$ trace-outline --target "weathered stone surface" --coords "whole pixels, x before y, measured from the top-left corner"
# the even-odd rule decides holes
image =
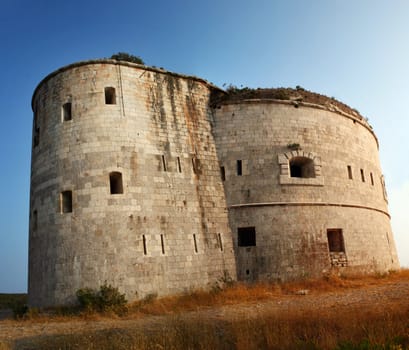
[[[214,108],[209,105],[210,94],[221,91],[201,79],[179,75],[143,66],[108,60],[83,62],[62,68],[45,78],[36,89],[32,103],[34,115],[30,204],[29,305],[45,307],[75,302],[75,290],[86,287],[97,288],[105,282],[118,287],[131,300],[155,293],[162,295],[179,293],[194,288],[207,288],[226,275],[244,280],[283,280],[322,274],[333,268],[349,271],[383,271],[399,267],[387,209],[375,135],[366,123],[358,117],[301,102],[295,107],[286,101],[228,101]],[[326,229],[341,229],[344,242],[344,254],[330,252]],[[238,228],[254,227],[254,237],[243,237],[239,247]],[[294,166],[289,163],[294,156],[301,175],[294,178]],[[312,162],[307,177],[303,177],[303,163]],[[288,144],[299,144],[302,149],[290,150]],[[352,179],[348,178],[347,165],[352,167]],[[221,180],[220,167],[224,167],[225,181]],[[361,181],[361,168],[366,181]],[[238,174],[239,160],[242,174]]]

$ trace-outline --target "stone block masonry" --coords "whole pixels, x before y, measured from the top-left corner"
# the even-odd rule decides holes
[[[296,109],[290,102],[270,99],[212,102],[214,95],[226,95],[223,91],[199,78],[185,76],[140,65],[112,60],[97,60],[77,63],[51,73],[36,88],[31,102],[34,114],[30,201],[29,264],[29,305],[40,307],[74,304],[76,290],[86,287],[99,288],[105,281],[117,287],[132,301],[150,294],[166,295],[181,293],[197,288],[209,288],[226,275],[243,280],[283,280],[321,274],[334,268],[355,271],[389,270],[399,267],[389,221],[375,135],[366,123],[357,116],[298,101]],[[287,144],[301,145],[302,150],[289,150]]]

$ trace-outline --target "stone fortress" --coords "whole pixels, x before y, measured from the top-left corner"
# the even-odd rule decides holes
[[[230,89],[226,92],[201,79],[128,62],[104,59],[71,64],[50,74],[37,87],[31,100],[34,114],[31,177],[29,251],[29,306],[45,307],[74,303],[77,289],[86,287],[97,288],[105,282],[117,287],[130,301],[154,293],[162,295],[179,293],[197,288],[206,288],[227,277],[244,281],[272,280],[279,281],[317,276],[336,270],[344,273],[386,271],[399,268],[388,212],[386,194],[378,154],[378,141],[370,125],[354,110],[333,99],[301,89]]]

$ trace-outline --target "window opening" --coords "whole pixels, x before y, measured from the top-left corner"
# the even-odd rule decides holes
[[[344,240],[343,236],[342,229],[328,229],[327,232],[328,244],[330,253],[331,252],[345,252]]]
[[[256,246],[256,234],[255,227],[240,227],[237,229],[238,235],[238,246],[243,247]]]
[[[371,185],[374,186],[374,182],[373,173],[372,172],[370,173]]]
[[[221,235],[222,234],[218,233],[218,240],[219,246],[221,251],[223,251],[223,245]]]
[[[304,157],[295,157],[291,159],[289,163],[290,167],[290,177],[305,178],[315,178],[314,162],[312,159]]]
[[[33,213],[33,231],[36,231],[37,230],[38,222],[38,214],[37,210],[34,210]]]
[[[144,255],[147,255],[147,250],[146,239],[145,235],[142,235],[143,247],[143,251]]]
[[[113,194],[122,194],[123,192],[122,174],[119,172],[111,172],[109,176],[110,180],[110,193]]]
[[[60,212],[63,213],[71,213],[72,211],[72,191],[62,191],[60,195]]]
[[[37,127],[36,126],[34,133],[34,147],[35,147],[39,145],[40,133],[40,129]]]
[[[198,248],[197,243],[196,234],[193,234],[194,247],[195,253],[198,253]]]
[[[364,170],[362,169],[360,169],[361,178],[362,182],[365,182]]]
[[[238,176],[242,176],[242,160],[237,160],[237,174]]]
[[[72,106],[71,102],[66,102],[68,103],[63,104],[62,109],[62,118],[63,122],[67,121],[72,120]]]
[[[347,166],[348,174],[348,178],[352,180],[353,179],[352,174],[352,169],[350,165]]]
[[[164,155],[161,156],[163,169],[165,172],[167,171],[166,160]]]
[[[105,87],[105,104],[116,104],[116,99],[115,88],[111,87]]]
[[[223,166],[220,167],[221,179],[223,181],[227,180],[226,179],[225,171],[225,167]]]
[[[192,160],[192,166],[193,172],[194,174],[198,174],[201,173],[201,166],[200,159],[196,157],[193,157]]]
[[[183,172],[182,171],[181,166],[180,157],[177,157],[177,168],[179,173]]]
[[[165,254],[164,238],[164,236],[162,233],[160,236],[161,240],[161,244],[162,254]]]

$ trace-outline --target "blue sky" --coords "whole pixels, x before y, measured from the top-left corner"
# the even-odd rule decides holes
[[[0,202],[0,292],[25,292],[27,283],[28,219],[32,113],[30,103],[34,88],[46,75],[62,66],[78,61],[106,57],[121,51],[141,56],[147,64],[190,75],[197,75],[219,86],[226,84],[253,87],[301,86],[307,89],[334,97],[357,109],[368,118],[380,141],[381,162],[387,185],[392,224],[401,264],[409,268],[409,167],[408,146],[409,119],[407,115],[407,103],[409,99],[409,2],[405,0],[214,0],[199,1],[191,0],[156,1],[120,0],[113,1],[3,0],[0,15],[0,65],[1,73],[0,96],[1,111],[0,146],[1,167],[0,176],[1,189]]]

